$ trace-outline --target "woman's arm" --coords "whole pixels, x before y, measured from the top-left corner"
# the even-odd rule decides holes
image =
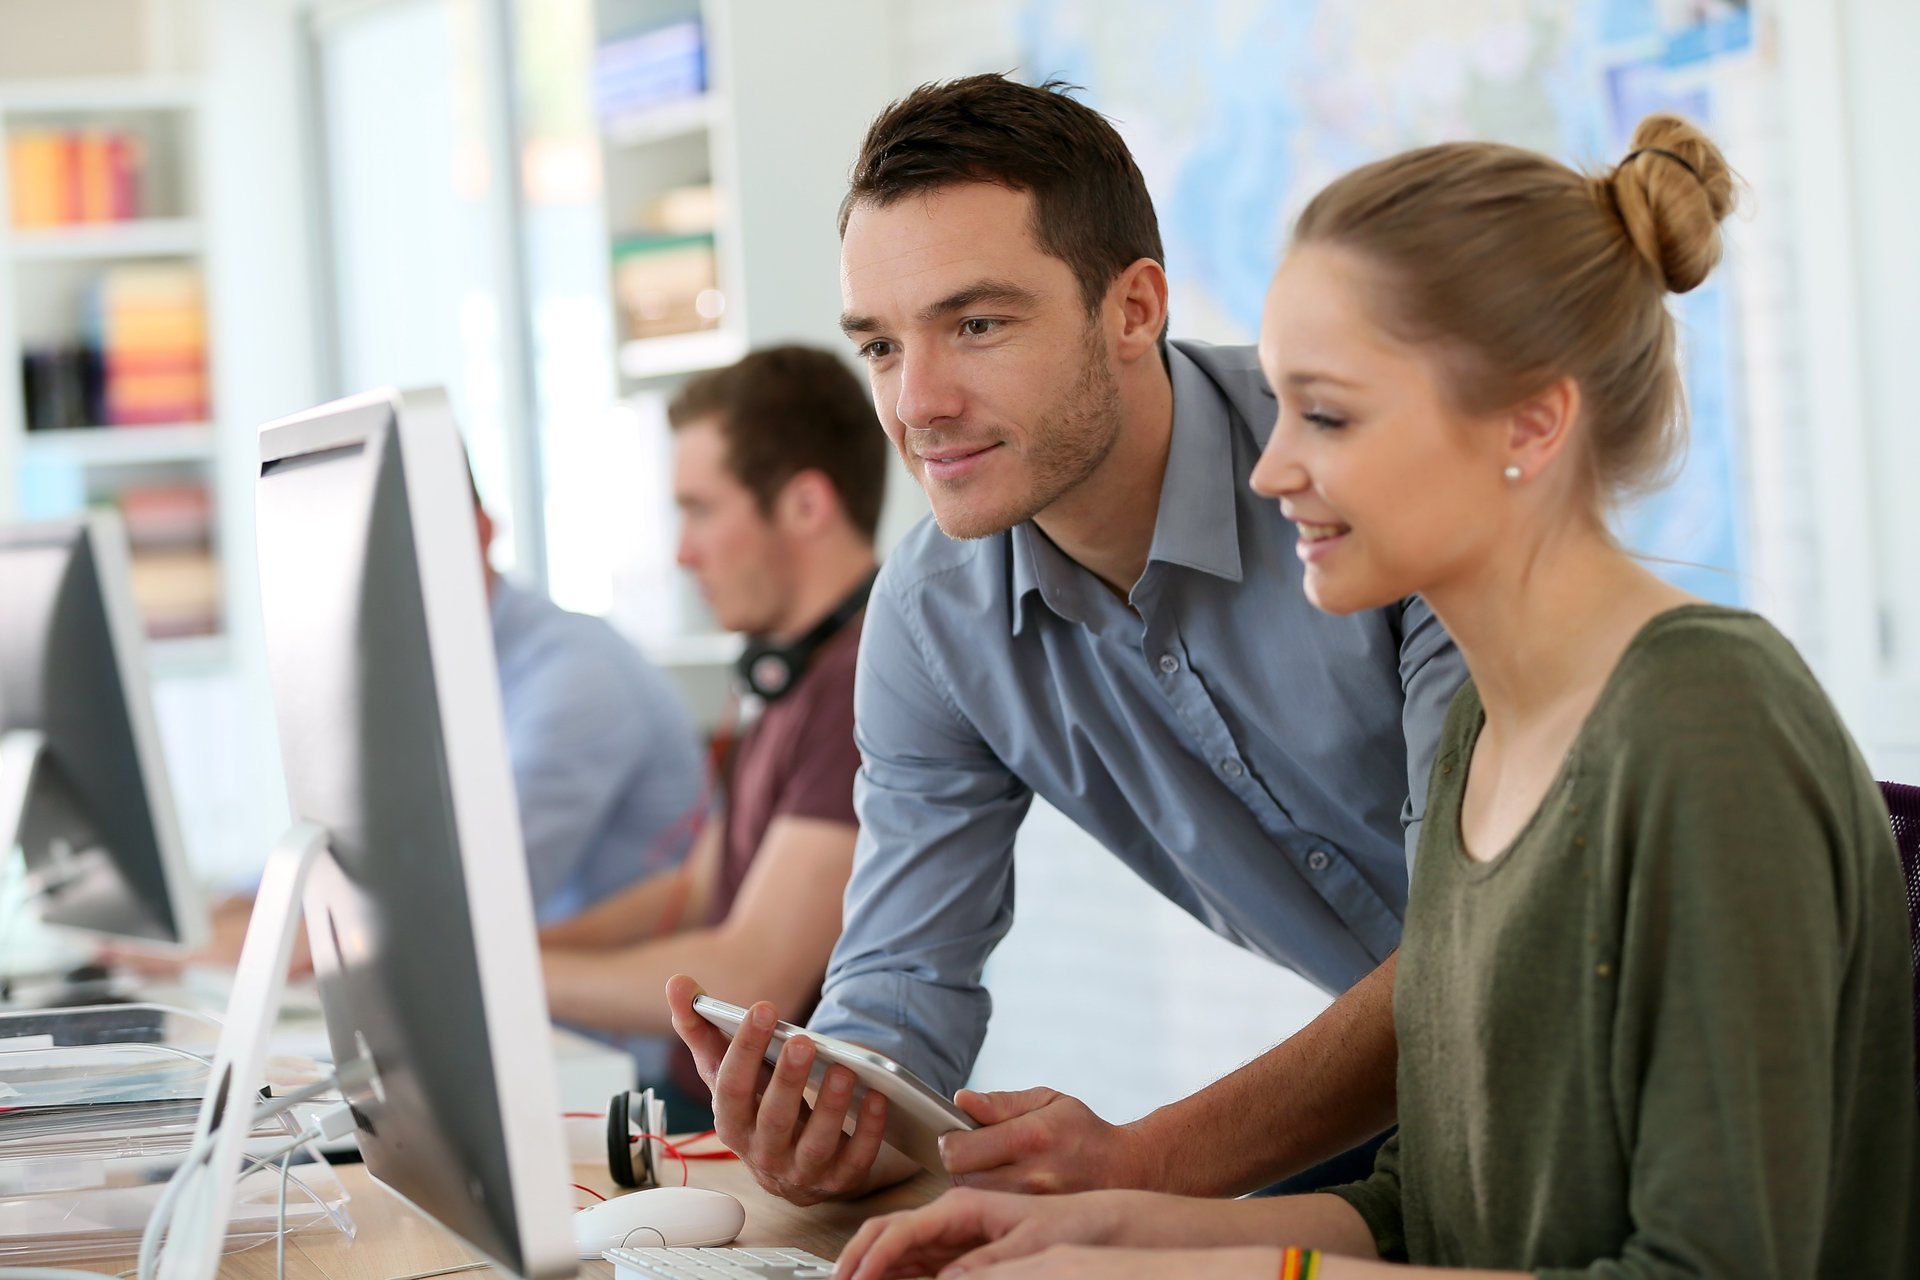
[[[1358,1211],[1336,1196],[1314,1195],[1258,1200],[1206,1200],[1130,1191],[1109,1191],[1042,1197],[961,1189],[951,1192],[925,1208],[869,1220],[843,1251],[835,1275],[841,1280],[864,1280],[977,1270],[1068,1245],[1096,1245],[1116,1259],[1135,1251],[1158,1251],[1163,1262],[1172,1261],[1167,1251],[1204,1250],[1211,1268],[1236,1265],[1219,1251],[1222,1246],[1250,1245],[1246,1258],[1259,1255],[1272,1264],[1261,1274],[1268,1279],[1277,1274],[1278,1245],[1284,1243],[1368,1257],[1375,1256],[1372,1233]]]

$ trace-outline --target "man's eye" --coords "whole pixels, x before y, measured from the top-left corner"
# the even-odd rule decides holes
[[[892,345],[888,340],[875,340],[861,346],[858,350],[858,354],[861,359],[871,362],[882,358],[891,353]]]
[[[986,336],[996,330],[1001,322],[995,319],[974,317],[964,320],[961,325],[962,332],[969,336],[977,337]]]

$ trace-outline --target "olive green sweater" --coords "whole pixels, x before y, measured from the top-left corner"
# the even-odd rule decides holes
[[[1383,1257],[1571,1277],[1875,1278],[1920,1276],[1911,969],[1904,894],[1886,810],[1862,760],[1816,681],[1784,638],[1754,614],[1688,605],[1651,620],[1625,651],[1533,818],[1509,847],[1488,863],[1472,862],[1461,841],[1460,804],[1484,711],[1471,681],[1459,691],[1438,747],[1394,991],[1400,1125],[1369,1180],[1336,1190],[1365,1217]]]

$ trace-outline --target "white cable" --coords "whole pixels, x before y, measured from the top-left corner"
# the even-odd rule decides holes
[[[221,1127],[217,1126],[192,1146],[168,1182],[143,1231],[135,1274],[141,1280],[153,1280],[162,1242],[182,1197],[198,1182],[201,1166],[211,1155]],[[264,1102],[247,1118],[249,1129],[263,1119],[272,1118],[341,1086],[340,1073],[334,1079],[316,1082]],[[320,1127],[307,1131],[285,1148],[265,1158],[270,1160],[284,1154],[288,1155],[304,1143],[335,1135],[343,1115],[350,1117],[352,1108],[340,1102],[320,1114]]]
[[[219,1131],[217,1129],[194,1145],[169,1181],[150,1217],[143,1232],[136,1275],[142,1280],[152,1280],[164,1238],[178,1209],[178,1202],[203,1174],[202,1166],[210,1155]],[[306,1143],[322,1139],[326,1132],[316,1126],[305,1131],[286,1145],[262,1157],[244,1156],[249,1163],[260,1165],[290,1154]]]
[[[282,1159],[276,1222],[276,1280],[285,1280],[286,1212],[288,1183],[293,1153],[290,1149]]]

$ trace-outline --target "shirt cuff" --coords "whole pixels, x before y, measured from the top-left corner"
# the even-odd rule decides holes
[[[844,975],[831,981],[808,1024],[808,1029],[880,1052],[911,1072],[948,1100],[965,1083],[983,1041],[991,1000],[984,988],[957,989],[919,980],[897,970]]]

